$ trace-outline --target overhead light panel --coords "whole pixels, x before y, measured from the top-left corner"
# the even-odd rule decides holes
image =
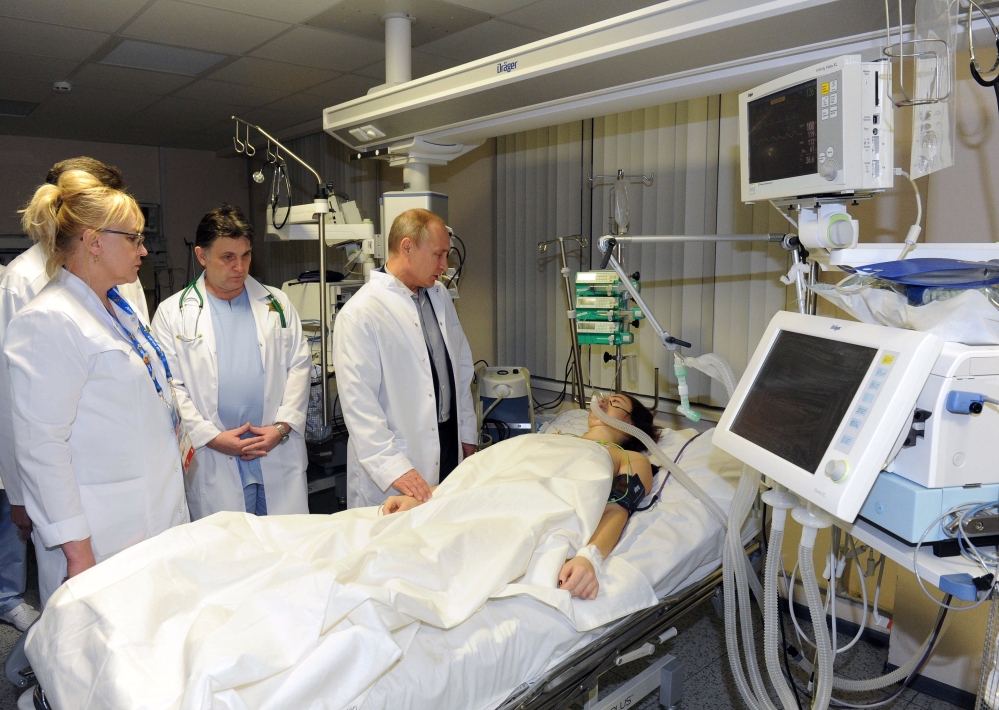
[[[33,112],[35,108],[39,105],[39,102],[34,102],[0,99],[0,116],[7,117],[16,117],[21,118],[26,117]]]
[[[185,49],[132,40],[124,40],[103,58],[98,63],[103,64],[189,76],[196,76],[226,59],[227,55],[213,53],[190,49]]]

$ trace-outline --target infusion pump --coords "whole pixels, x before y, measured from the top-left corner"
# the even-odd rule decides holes
[[[943,341],[933,334],[780,311],[771,321],[715,431],[713,443],[816,506],[846,522],[853,522],[886,462],[902,447],[918,398],[943,348]]]

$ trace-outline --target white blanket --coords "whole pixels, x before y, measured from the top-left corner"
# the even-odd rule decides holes
[[[375,508],[349,511],[333,516],[291,516],[267,518],[225,512],[172,530],[126,551],[62,585],[29,635],[25,650],[56,710],[83,708],[224,708],[228,709],[345,708],[360,704],[373,684],[402,657],[421,624],[448,629],[466,620],[490,598],[528,595],[559,610],[578,631],[587,630],[657,603],[647,578],[623,560],[609,559],[597,601],[582,602],[557,589],[555,579],[563,561],[589,540],[604,508],[610,486],[610,456],[598,444],[568,437],[529,435],[497,445],[467,460],[440,486],[430,503],[406,513],[381,518]]]

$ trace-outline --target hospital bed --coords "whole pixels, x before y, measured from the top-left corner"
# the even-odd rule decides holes
[[[491,599],[462,622],[446,630],[421,623],[403,657],[386,671],[351,709],[399,708],[526,709],[565,707],[575,696],[596,686],[600,674],[619,658],[664,633],[682,614],[711,597],[720,582],[720,564],[723,530],[702,504],[678,483],[667,480],[657,504],[631,519],[614,554],[640,572],[655,591],[660,603],[590,631],[580,632],[565,615],[534,597],[523,595]],[[665,431],[660,443],[670,457],[680,456],[682,468],[724,509],[729,506],[742,465],[712,445],[712,431],[700,435],[689,431]],[[586,412],[575,411],[560,416],[546,428],[547,433],[580,433],[586,429]],[[682,681],[682,664],[672,664],[675,693]],[[752,522],[744,528],[743,541],[751,541],[759,526]],[[665,474],[658,472],[652,491],[658,490]],[[663,659],[658,659],[656,668],[663,668]]]
[[[471,710],[536,710],[565,707],[575,698],[587,695],[597,687],[600,675],[616,665],[617,658],[657,639],[687,612],[714,596],[720,585],[723,531],[696,499],[678,484],[667,483],[656,506],[632,517],[614,553],[638,568],[654,586],[660,604],[584,634],[576,631],[563,615],[529,596],[492,600],[462,624],[447,631],[423,626],[403,659],[376,683],[359,710],[398,708],[461,708]],[[659,441],[666,454],[675,457],[683,450],[679,465],[727,511],[743,465],[712,445],[712,430],[700,435],[693,430],[665,430]],[[586,431],[587,412],[573,409],[545,425],[541,432],[578,435]],[[758,550],[759,521],[751,517],[742,535],[749,553]],[[657,472],[653,491],[658,490],[665,472]],[[677,680],[682,683],[682,667],[678,667]]]

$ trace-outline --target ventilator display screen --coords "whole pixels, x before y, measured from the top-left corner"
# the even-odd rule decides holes
[[[773,93],[748,103],[748,135],[749,183],[760,183],[817,173],[817,80],[813,80]]]
[[[820,337],[782,330],[776,338],[730,427],[732,432],[808,472],[815,473],[839,428],[858,390],[863,384],[878,349]]]

